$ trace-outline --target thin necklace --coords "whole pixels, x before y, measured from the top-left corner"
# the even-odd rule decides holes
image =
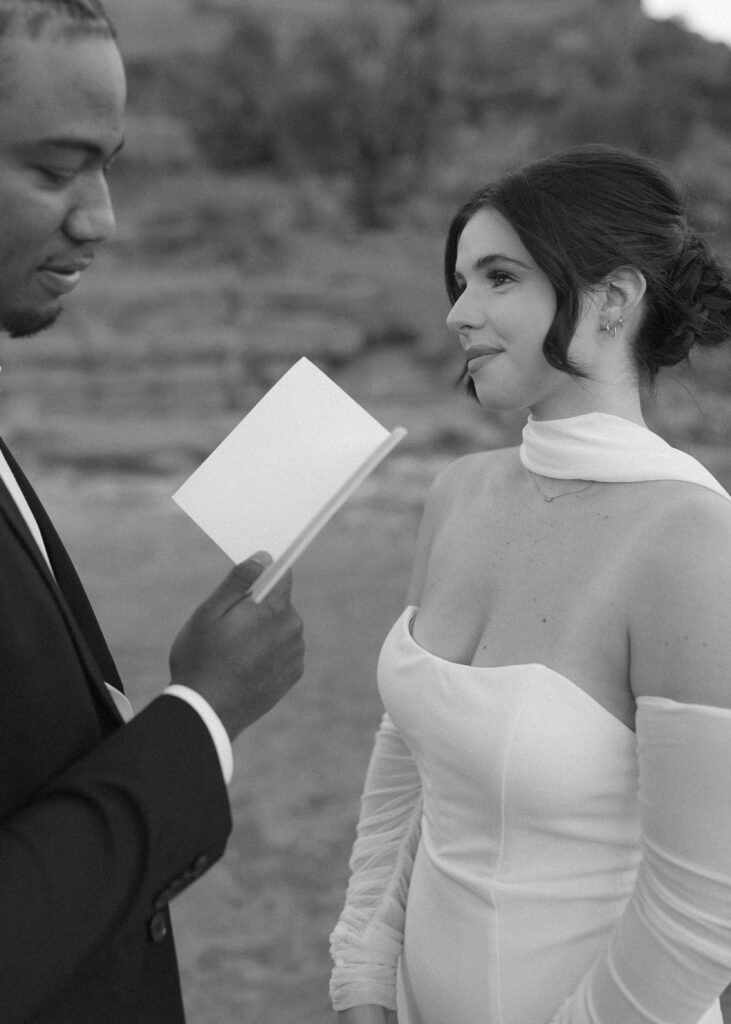
[[[528,470],[530,477],[539,493],[545,502],[550,503],[560,498],[568,496],[582,493],[592,487],[596,481],[590,481],[584,486],[580,488],[561,493],[551,496],[544,493],[539,484],[536,477],[531,470]]]

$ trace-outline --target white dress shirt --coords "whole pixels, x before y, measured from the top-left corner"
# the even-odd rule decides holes
[[[200,716],[208,729],[216,749],[224,779],[227,785],[231,780],[233,773],[233,755],[231,743],[227,733],[217,714],[206,700],[198,692],[179,684],[172,684],[165,688],[163,693],[186,701]],[[0,449],[0,477],[9,491],[40,550],[52,574],[53,569],[38,525],[11,469]],[[108,690],[124,721],[128,722],[133,716],[134,712],[128,698],[119,690],[106,682]]]

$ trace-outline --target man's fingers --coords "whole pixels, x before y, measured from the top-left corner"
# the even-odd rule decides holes
[[[247,560],[236,565],[211,595],[206,603],[209,607],[218,612],[225,611],[245,598],[249,592],[253,584],[272,560],[271,556],[266,552],[258,552]]]
[[[252,561],[259,563],[263,567],[267,567],[272,563],[273,559],[272,555],[266,551],[258,551],[247,560],[244,562],[238,564],[244,565]]]
[[[292,578],[292,571],[288,570],[272,589],[264,600],[273,610],[278,611],[284,610],[291,602]]]
[[[266,552],[258,552],[246,560],[236,565],[223,584],[230,584],[233,589],[240,589],[243,596],[247,593],[251,586],[262,573],[272,563],[272,557]]]

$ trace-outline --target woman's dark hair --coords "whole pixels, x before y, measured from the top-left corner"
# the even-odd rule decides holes
[[[445,249],[445,273],[448,296],[454,304],[460,292],[454,275],[458,243],[464,227],[474,214],[484,207],[496,210],[509,222],[554,289],[558,306],[542,347],[547,360],[553,367],[581,377],[582,372],[568,357],[568,346],[576,330],[583,293],[605,280],[621,267],[631,267],[643,273],[647,282],[644,316],[634,339],[634,361],[642,379],[651,382],[661,367],[685,361],[694,345],[714,346],[731,336],[731,284],[727,271],[710,251],[704,239],[687,224],[684,200],[671,180],[650,161],[632,152],[604,145],[588,145],[570,149],[511,172],[475,192],[452,218]]]

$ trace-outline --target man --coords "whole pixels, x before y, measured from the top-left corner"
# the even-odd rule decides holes
[[[171,686],[126,725],[121,681],[74,569],[40,503],[6,447],[0,443],[0,1022],[9,1024],[181,1024],[183,1013],[167,903],[222,855],[231,825],[225,785],[232,769],[230,740],[272,707],[302,674],[302,624],[290,604],[291,579],[287,578],[260,607],[245,596],[267,557],[240,564],[192,617],[175,640],[170,656]],[[113,31],[97,0],[0,0],[0,328],[15,337],[29,335],[51,324],[115,223],[105,175],[122,142],[125,78]]]

